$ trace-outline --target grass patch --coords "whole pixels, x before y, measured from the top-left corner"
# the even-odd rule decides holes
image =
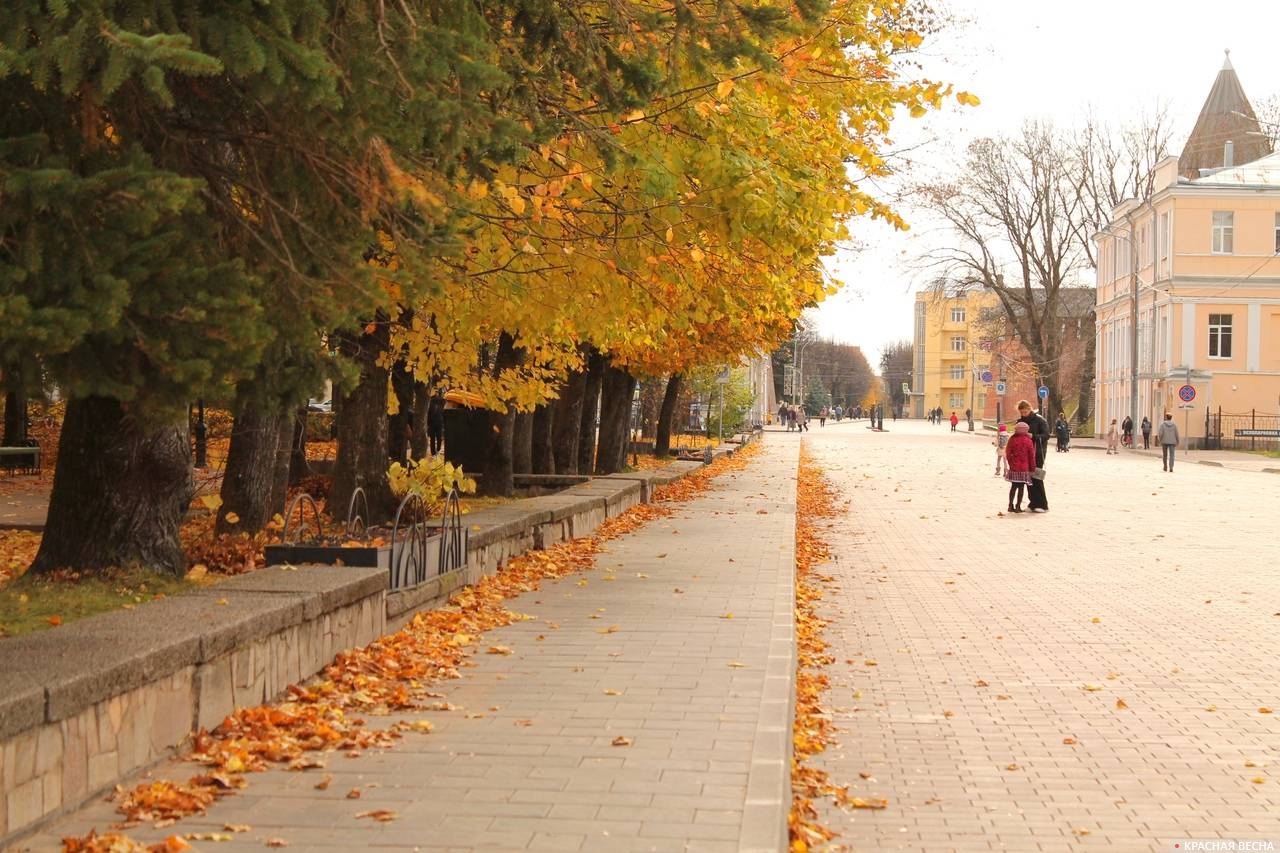
[[[120,608],[130,609],[156,599],[189,591],[207,583],[138,569],[130,569],[85,576],[74,573],[58,573],[52,576],[26,574],[0,587],[0,636],[13,636],[51,628],[74,620]]]

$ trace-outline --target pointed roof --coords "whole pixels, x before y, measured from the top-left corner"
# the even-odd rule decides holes
[[[1200,178],[1200,169],[1223,168],[1225,142],[1233,142],[1233,163],[1246,163],[1255,161],[1271,153],[1270,143],[1261,132],[1255,114],[1231,63],[1228,49],[1224,64],[1217,76],[1179,159],[1179,174],[1190,179]]]

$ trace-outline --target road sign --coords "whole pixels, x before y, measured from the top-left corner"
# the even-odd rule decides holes
[[[1046,386],[1040,386],[1038,390],[1038,396],[1042,399],[1046,399],[1049,395],[1049,388]]]
[[[903,382],[901,386],[903,394],[910,394],[910,388],[908,382]]]
[[[985,383],[990,383],[992,380],[992,375],[990,371],[983,371],[981,374],[981,381]]]
[[[1185,403],[1191,403],[1196,398],[1196,391],[1193,385],[1185,384],[1179,388],[1177,393],[1180,400],[1181,400]]]
[[[1000,381],[995,383],[995,390],[998,395],[1002,395],[1006,393],[1006,382]]]

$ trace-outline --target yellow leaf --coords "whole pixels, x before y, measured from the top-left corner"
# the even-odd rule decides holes
[[[1258,708],[1258,713],[1263,714],[1269,714],[1273,713],[1271,708],[1263,706]]]
[[[430,733],[433,729],[433,725],[430,721],[424,720],[420,720],[410,723],[410,729],[423,733]]]
[[[201,496],[200,501],[209,511],[215,511],[221,506],[222,502],[220,495],[214,494]]]
[[[731,93],[735,85],[735,81],[731,79],[725,79],[718,84],[715,91],[717,98],[724,99]]]
[[[888,803],[887,799],[881,798],[868,798],[854,797],[849,801],[849,805],[856,809],[883,809],[887,807]]]
[[[724,619],[733,619],[735,615],[731,612],[726,612],[728,613],[723,614],[721,618]]]
[[[1266,778],[1259,776],[1254,776],[1250,781],[1254,784],[1260,785],[1266,783]]]
[[[1116,709],[1124,709],[1128,708],[1127,703],[1122,699],[1117,699],[1115,705]]]
[[[966,106],[978,106],[981,102],[977,96],[965,91],[961,91],[956,94],[956,99],[959,104]]]
[[[617,736],[610,742],[614,746],[630,746],[632,743],[631,739],[624,736]]]
[[[499,645],[497,646],[490,646],[486,651],[487,654],[500,655],[509,655],[513,654],[513,650],[508,647]]]
[[[526,208],[526,204],[523,198],[518,195],[514,195],[507,200],[511,208],[516,214],[522,214]]]
[[[201,563],[197,563],[191,567],[186,574],[186,579],[191,580],[198,580],[206,576],[208,571],[207,566]]]
[[[237,524],[240,520],[238,514],[234,512],[229,512],[224,516],[224,520],[229,524]]]
[[[668,227],[665,232],[665,238],[666,242],[671,243],[674,239],[674,232],[672,228]]]
[[[1102,690],[1104,686],[1093,684],[1086,684],[1082,686],[1083,690],[1087,692],[1097,692]]]
[[[628,113],[624,118],[624,122],[633,122],[641,120],[646,116],[642,109],[636,109]]]
[[[620,691],[613,689],[606,689],[603,691],[605,695],[616,696],[622,695]]]
[[[1096,617],[1092,617],[1091,622],[1094,624],[1098,624],[1102,621],[1101,620],[1100,618],[1095,616]]]

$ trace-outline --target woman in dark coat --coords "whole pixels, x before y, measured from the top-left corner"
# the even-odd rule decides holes
[[[1049,425],[1043,417],[1032,411],[1029,401],[1023,400],[1018,403],[1018,410],[1021,416],[1018,422],[1027,424],[1036,449],[1036,467],[1043,470],[1050,432]],[[1033,512],[1037,510],[1048,511],[1049,507],[1043,479],[1033,478],[1028,488],[1028,508]]]
[[[1054,427],[1054,432],[1056,440],[1056,452],[1068,452],[1069,448],[1070,434],[1070,428],[1064,413],[1060,413]]]

